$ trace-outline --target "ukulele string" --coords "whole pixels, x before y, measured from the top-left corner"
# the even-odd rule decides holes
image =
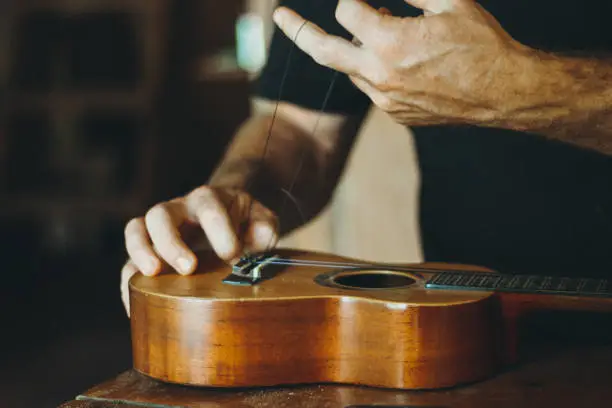
[[[298,29],[290,46],[282,77],[279,86],[278,94],[272,115],[270,124],[260,160],[258,162],[258,167],[255,173],[256,175],[250,178],[245,188],[246,191],[250,191],[252,184],[262,170],[264,162],[272,136],[273,128],[277,115],[286,79],[289,72],[292,54],[297,46],[296,42],[299,35],[302,30],[309,21],[304,21]],[[300,155],[296,169],[291,180],[288,188],[282,187],[279,189],[284,195],[278,213],[278,220],[277,231],[281,231],[280,221],[287,204],[287,199],[290,199],[294,204],[303,224],[306,223],[306,217],[298,200],[292,192],[302,170],[306,152],[303,149]],[[315,135],[330,97],[337,78],[338,72],[334,71],[332,77],[321,106],[319,110],[319,114],[310,135]],[[239,228],[240,237],[244,236],[247,228],[249,227],[249,220],[251,219],[254,200],[250,199],[246,216],[237,217],[242,220],[247,220]],[[265,251],[269,250],[274,244],[274,237],[272,236],[265,247]],[[230,212],[236,198],[235,196],[230,205]]]
[[[295,37],[290,46],[280,82],[277,96],[271,118],[270,123],[260,159],[257,162],[257,168],[254,173],[254,175],[249,178],[243,191],[249,192],[254,182],[259,176],[264,164],[264,160],[268,150],[273,128],[276,118],[286,79],[289,72],[291,57],[296,46],[295,41],[303,28],[308,22],[304,21],[297,31]],[[245,207],[246,213],[240,214],[243,207],[239,202],[237,218],[239,223],[237,230],[238,239],[242,239],[246,234],[250,225],[252,210],[254,204],[254,200],[251,196],[248,206]],[[228,211],[230,218],[234,203],[240,199],[240,193],[234,195],[228,207]]]
[[[255,264],[279,264],[288,265],[311,266],[319,266],[339,268],[350,267],[354,267],[365,268],[369,267],[384,268],[398,268],[407,269],[404,267],[391,265],[380,263],[357,263],[345,262],[323,261],[293,259],[276,259],[261,260],[256,260],[252,262]],[[422,268],[412,268],[409,270],[422,270],[427,271],[436,269]]]
[[[413,275],[418,279],[423,280],[426,278],[418,272],[439,272],[440,269],[411,267],[403,267],[398,265],[394,265],[371,263],[359,263],[341,262],[325,261],[303,260],[281,259],[268,259],[263,261],[255,260],[251,263],[257,265],[261,264],[270,265],[305,266],[306,267],[320,267],[340,269],[356,269],[360,270],[369,269],[382,269],[399,272],[404,272]]]
[[[283,210],[286,208],[287,198],[291,199],[295,205],[298,212],[301,218],[302,224],[305,224],[307,220],[298,201],[292,193],[293,190],[303,167],[305,156],[305,149],[302,149],[298,165],[294,173],[288,189],[281,188],[281,191],[285,194],[279,210],[279,232],[280,230],[280,219],[282,219]],[[314,136],[317,130],[328,103],[338,75],[338,71],[333,71],[332,78],[328,87],[324,98],[318,113],[317,119],[311,132],[311,136]],[[266,251],[271,249],[273,242],[272,237],[266,247]]]
[[[380,263],[359,263],[345,262],[290,259],[269,258],[265,260],[252,259],[250,262],[255,265],[265,264],[266,265],[283,265],[292,266],[315,267],[341,269],[366,270],[387,270],[397,272],[402,272],[410,274],[417,280],[427,280],[421,273],[437,273],[449,271],[443,268],[429,267],[405,266]],[[463,269],[459,270],[453,270],[454,273],[459,273],[482,274],[482,270]]]

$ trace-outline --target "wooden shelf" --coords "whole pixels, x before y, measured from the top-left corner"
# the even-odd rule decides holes
[[[19,0],[15,12],[20,13],[43,10],[55,10],[66,13],[75,13],[107,11],[131,11],[149,9],[157,3],[163,3],[157,0],[55,0],[51,1],[47,0]]]
[[[76,212],[81,213],[85,212],[100,213],[106,213],[123,217],[135,214],[142,210],[140,200],[135,197],[124,197],[104,198],[80,196],[73,197],[67,196],[51,196],[47,194],[35,193],[37,194],[21,194],[5,197],[0,204],[0,217],[10,216],[9,217],[34,214],[42,215],[55,212]]]
[[[50,161],[61,166],[79,159],[78,140],[78,124],[86,110],[101,110],[133,117],[137,124],[136,132],[144,138],[134,160],[136,167],[135,179],[129,186],[130,195],[104,195],[94,191],[75,194],[62,191],[49,191],[49,186],[25,194],[13,193],[8,190],[7,174],[1,174],[10,154],[6,138],[0,138],[0,216],[28,216],[43,217],[58,213],[89,213],[94,217],[106,214],[122,218],[132,216],[143,211],[152,187],[151,179],[158,134],[155,124],[157,98],[164,62],[169,0],[18,0],[11,3],[5,16],[9,40],[16,41],[11,27],[18,27],[17,22],[30,12],[50,11],[68,15],[74,14],[119,12],[132,14],[134,34],[138,41],[141,71],[136,83],[119,83],[115,86],[76,85],[57,83],[67,75],[55,71],[48,90],[37,91],[20,88],[10,82],[9,73],[11,47],[5,46],[1,48],[4,58],[0,58],[0,85],[6,89],[2,96],[3,108],[0,112],[2,120],[31,111],[50,118],[49,138],[54,138],[53,143],[64,143],[58,149],[52,149]],[[69,170],[71,174],[80,171],[78,167]],[[61,135],[62,141],[58,142],[57,135]]]
[[[57,107],[75,106],[82,107],[110,107],[122,109],[146,109],[150,103],[150,96],[141,90],[137,91],[76,91],[61,90],[41,93],[27,92],[20,92],[8,91],[6,100],[8,104],[7,108],[11,110],[27,108],[50,109]]]
[[[249,73],[239,67],[235,54],[235,50],[231,49],[223,50],[204,58],[197,59],[192,67],[193,77],[196,81],[240,81],[249,79]]]

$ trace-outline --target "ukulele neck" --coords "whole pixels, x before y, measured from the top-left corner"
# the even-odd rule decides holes
[[[485,291],[505,292],[521,294],[544,295],[557,295],[587,298],[612,298],[612,287],[608,279],[580,278],[556,277],[547,276],[465,272],[461,271],[443,271],[433,275],[425,284],[426,289]]]

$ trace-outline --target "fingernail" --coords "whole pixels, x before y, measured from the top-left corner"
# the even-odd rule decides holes
[[[274,239],[275,233],[272,227],[271,227],[267,224],[256,224],[254,227],[254,233],[255,241],[260,242],[264,241],[265,240],[270,240]]]
[[[177,259],[177,263],[179,267],[180,272],[186,273],[190,272],[193,265],[193,263],[190,259],[183,257]]]
[[[276,8],[273,13],[273,21],[277,23],[281,22],[282,18],[283,19],[285,12],[281,6],[280,8]]]
[[[148,256],[144,259],[146,259],[146,266],[145,270],[142,271],[143,274],[147,276],[152,276],[155,272],[157,268],[157,261],[155,258],[149,257]]]

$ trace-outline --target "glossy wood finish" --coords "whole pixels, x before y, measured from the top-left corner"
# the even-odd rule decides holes
[[[83,399],[66,402],[57,408],[140,408],[144,407],[140,404],[132,404],[128,402],[122,401],[108,401],[86,400]]]
[[[605,407],[612,398],[612,344],[604,345],[585,344],[568,347],[556,347],[550,343],[544,343],[535,348],[531,347],[526,353],[524,363],[514,369],[504,371],[489,379],[466,387],[431,391],[409,391],[329,384],[275,388],[233,389],[186,387],[159,382],[132,371],[126,372],[83,393],[80,398],[112,403],[125,402],[147,408],[254,408],[345,408],[358,406],[372,408],[376,407],[415,408],[553,408]]]
[[[485,379],[499,370],[502,365],[515,357],[517,319],[526,311],[546,306],[546,302],[527,296],[501,296],[488,292],[477,292],[426,290],[420,281],[403,288],[358,290],[339,287],[326,287],[315,283],[314,278],[329,268],[287,266],[271,279],[252,286],[234,286],[221,283],[231,270],[210,253],[200,253],[200,270],[194,275],[186,277],[171,273],[153,278],[135,276],[130,284],[134,368],[141,373],[171,383],[221,387],[264,386],[312,383],[337,383],[408,389],[442,388]],[[283,257],[332,261],[355,261],[332,255],[285,250],[280,252]],[[547,296],[554,307],[571,307],[575,299]],[[483,269],[465,265],[419,264],[427,268]],[[610,303],[598,301],[590,303],[590,308],[597,309]]]

